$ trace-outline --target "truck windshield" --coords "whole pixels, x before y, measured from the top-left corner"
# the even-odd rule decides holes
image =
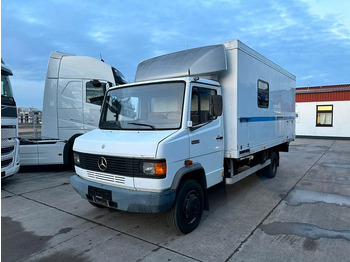
[[[117,69],[113,67],[112,66],[112,70],[115,81],[115,83],[118,87],[118,85],[126,84],[128,82],[125,79],[124,75]]]
[[[177,129],[181,127],[182,112],[185,87],[185,82],[170,82],[168,83],[160,83],[116,88],[118,89],[109,90],[106,96],[102,110],[99,126],[100,129],[147,130]]]
[[[4,73],[2,70],[1,81],[1,103],[2,105],[15,106],[15,99],[14,101],[12,90],[11,83],[7,75],[3,74]]]

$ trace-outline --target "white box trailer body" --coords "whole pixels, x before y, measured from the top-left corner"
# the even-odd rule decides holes
[[[101,113],[99,128],[77,138],[74,144],[75,169],[77,174],[71,178],[72,187],[93,205],[99,207],[104,206],[132,212],[160,212],[168,209],[169,224],[182,233],[189,233],[197,227],[200,221],[203,209],[208,209],[207,189],[225,180],[228,185],[258,171],[271,178],[276,175],[280,151],[288,151],[289,142],[294,139],[294,99],[295,77],[237,40],[218,45],[196,48],[149,59],[140,63],[136,72],[135,83],[109,89],[106,94]],[[248,166],[248,170],[242,171],[241,166]]]
[[[121,73],[116,69],[103,62],[93,58],[58,52],[52,52],[49,59],[47,70],[44,93],[42,117],[42,130],[40,138],[21,138],[20,155],[21,166],[36,165],[68,164],[72,157],[72,149],[75,138],[97,127],[100,113],[100,106],[102,103],[105,91],[111,86],[126,83]]]
[[[222,90],[224,118],[225,138],[225,157],[238,159],[251,154],[286,142],[291,141],[295,138],[295,87],[296,83],[295,76],[274,63],[239,41],[233,41],[225,43],[227,62],[227,70],[219,73],[218,81],[220,82]],[[268,106],[261,104],[259,107],[259,92],[257,85],[267,83],[269,88],[268,99]]]

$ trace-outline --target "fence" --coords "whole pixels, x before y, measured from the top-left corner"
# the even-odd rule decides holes
[[[18,129],[19,137],[21,137],[32,138],[37,139],[41,137],[42,116],[39,113],[30,111],[31,112],[22,113],[18,115],[18,123],[19,131]]]

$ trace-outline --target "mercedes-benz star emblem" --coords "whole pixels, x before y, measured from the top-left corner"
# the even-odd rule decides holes
[[[98,166],[101,171],[105,171],[107,168],[107,161],[104,157],[100,157],[98,160]]]

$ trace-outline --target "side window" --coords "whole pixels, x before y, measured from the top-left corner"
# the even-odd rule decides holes
[[[260,80],[258,80],[257,86],[258,92],[257,97],[258,101],[258,107],[261,108],[268,108],[269,106],[269,85],[267,82]]]
[[[321,127],[321,126],[332,127],[333,125],[333,105],[317,105],[316,122],[316,126]]]
[[[203,88],[193,87],[192,91],[191,106],[191,117],[192,125],[195,126],[199,124],[202,124],[210,121],[216,119],[216,117],[212,116],[210,113],[210,99],[211,95],[216,95],[216,90],[205,88]]]
[[[104,96],[106,89],[106,85],[107,84],[103,83],[94,84],[93,81],[91,81],[86,83],[86,102],[101,106],[103,101]]]

